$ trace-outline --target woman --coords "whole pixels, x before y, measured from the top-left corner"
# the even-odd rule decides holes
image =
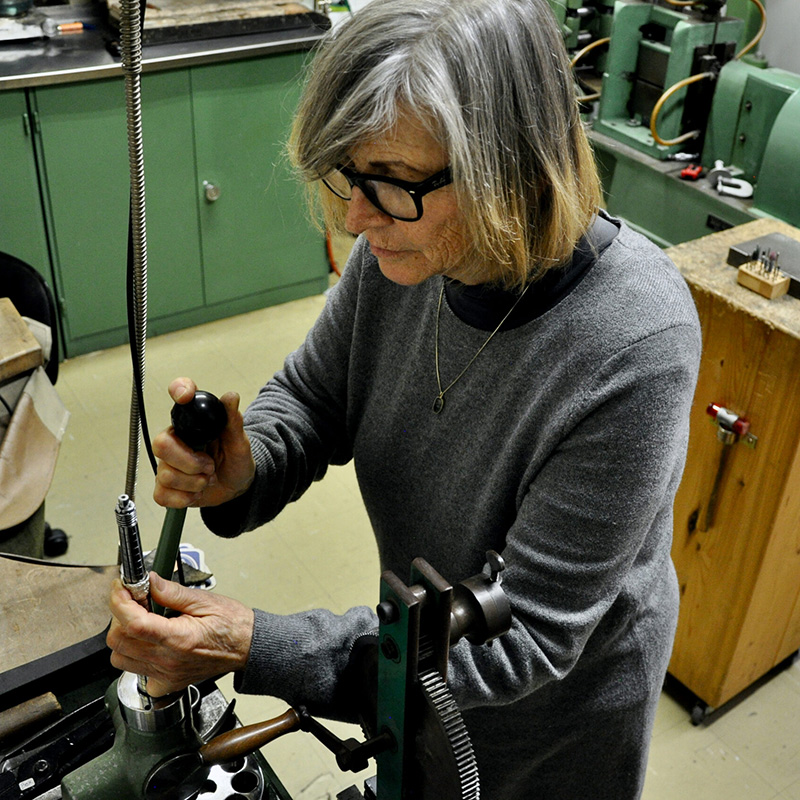
[[[699,360],[699,327],[689,293],[673,265],[655,246],[598,210],[600,189],[580,120],[563,43],[545,0],[376,0],[328,38],[315,57],[290,144],[302,176],[317,187],[327,223],[359,235],[346,269],[306,341],[240,417],[236,395],[225,395],[231,422],[210,455],[192,453],[166,431],[154,443],[160,462],[155,497],[164,506],[201,506],[206,524],[221,536],[234,536],[268,522],[333,465],[353,459],[384,567],[405,579],[412,559],[420,555],[455,582],[480,571],[488,548],[502,552],[507,565],[503,584],[514,612],[512,629],[491,648],[453,647],[449,681],[473,740],[485,798],[636,798],[641,794],[651,729],[676,623],[678,592],[670,555],[673,499],[684,463],[690,406]],[[269,693],[334,715],[333,697],[352,642],[377,624],[372,610],[359,607],[338,618],[322,610],[281,617],[155,580],[155,599],[184,613],[176,620],[153,619],[117,588],[111,602],[117,621],[109,635],[115,666],[150,675],[154,695],[225,670],[235,670],[238,691]],[[192,398],[195,384],[180,378],[169,389],[178,403]]]

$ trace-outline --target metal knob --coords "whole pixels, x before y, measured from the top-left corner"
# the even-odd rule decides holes
[[[203,181],[205,197],[208,203],[216,202],[219,198],[221,194],[221,190],[219,186],[208,181]]]

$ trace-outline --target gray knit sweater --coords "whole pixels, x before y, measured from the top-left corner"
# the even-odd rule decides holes
[[[478,759],[484,798],[495,800],[634,798],[640,794],[655,707],[668,661],[679,600],[670,554],[673,498],[681,476],[688,436],[688,417],[700,356],[699,324],[689,292],[677,270],[658,248],[623,225],[619,234],[573,291],[552,309],[520,327],[500,332],[448,393],[442,414],[431,412],[437,388],[434,364],[434,331],[441,278],[408,288],[384,279],[364,240],[360,240],[309,337],[261,392],[244,416],[257,466],[256,482],[244,498],[203,513],[208,525],[221,536],[232,536],[264,524],[334,465],[354,458],[360,488],[376,537],[382,565],[407,581],[412,558],[421,556],[453,583],[480,571],[488,548],[501,552],[507,564],[503,585],[513,610],[513,629],[490,648],[460,643],[452,649],[450,683],[470,731]],[[240,691],[275,695],[325,711],[354,638],[377,625],[372,610],[358,607],[339,617],[321,609],[284,617],[258,611],[249,664],[236,681]],[[441,313],[439,344],[442,386],[449,384],[486,340],[487,333],[464,324],[444,303]]]

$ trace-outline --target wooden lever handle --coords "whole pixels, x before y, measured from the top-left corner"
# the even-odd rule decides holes
[[[282,715],[274,719],[235,729],[227,732],[216,737],[201,747],[199,753],[204,764],[213,765],[227,762],[247,755],[283,735],[300,729],[300,715],[291,708]]]
[[[41,722],[52,716],[61,712],[61,706],[56,698],[52,693],[49,692],[26,701],[21,704],[0,713],[0,742],[35,723]]]

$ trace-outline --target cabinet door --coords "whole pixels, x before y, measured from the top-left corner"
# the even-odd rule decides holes
[[[126,276],[129,179],[124,83],[121,78],[36,89],[36,100],[41,128],[41,142],[55,246],[54,260],[64,295],[66,348],[69,356],[126,341]],[[143,75],[142,84],[148,255],[148,310],[150,318],[165,318],[203,305],[202,276],[194,179],[191,103],[187,70]]]
[[[21,259],[35,268],[53,285],[45,234],[32,141],[32,134],[24,90],[0,92],[0,250]]]
[[[323,236],[309,223],[302,188],[290,173],[284,147],[299,93],[301,68],[308,54],[288,53],[251,60],[192,68],[192,74],[200,211],[207,302],[211,304],[252,296],[279,288],[307,286],[296,294],[309,294],[309,281],[317,283],[316,292],[326,287],[328,271]],[[212,202],[205,198],[204,181],[216,185],[220,195]]]

